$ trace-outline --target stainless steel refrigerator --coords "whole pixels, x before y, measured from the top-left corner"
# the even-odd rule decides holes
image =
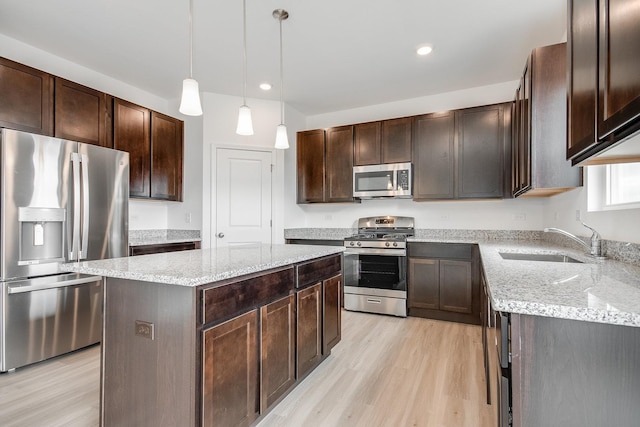
[[[59,272],[59,263],[128,256],[129,153],[81,143],[6,129],[0,129],[0,283],[2,287],[0,297],[0,372],[7,371],[100,342],[102,334],[102,282],[100,277]]]

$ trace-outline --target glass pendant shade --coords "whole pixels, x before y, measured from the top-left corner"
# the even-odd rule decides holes
[[[281,124],[277,126],[275,146],[276,149],[288,149],[289,147],[287,132],[286,126],[283,124]]]
[[[251,109],[246,105],[242,105],[239,109],[238,119],[236,133],[240,135],[253,135],[254,133],[252,124]]]
[[[200,101],[199,92],[199,86],[196,80],[189,78],[183,80],[183,88],[181,101],[179,111],[183,114],[193,116],[199,116],[203,114]]]

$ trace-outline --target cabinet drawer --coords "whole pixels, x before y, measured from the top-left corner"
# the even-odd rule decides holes
[[[261,306],[280,297],[287,295],[293,287],[294,280],[293,267],[275,272],[204,290],[202,295],[203,313],[203,323],[206,324],[236,315],[255,307]]]
[[[296,287],[301,288],[335,275],[341,271],[341,255],[333,255],[331,256],[299,264],[295,266],[296,272]]]
[[[472,258],[472,249],[473,245],[469,244],[447,243],[410,243],[408,246],[408,257],[440,258],[453,259],[461,259],[468,260]]]

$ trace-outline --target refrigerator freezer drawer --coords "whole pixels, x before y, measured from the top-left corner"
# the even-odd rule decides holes
[[[64,275],[25,281],[3,283],[4,310],[2,324],[0,367],[2,372],[60,355],[101,341],[102,329],[102,279],[96,276]]]

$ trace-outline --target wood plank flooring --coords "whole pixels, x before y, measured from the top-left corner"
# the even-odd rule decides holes
[[[401,318],[343,311],[342,341],[332,350],[332,355],[283,400],[260,422],[259,427],[312,426],[325,427],[444,426],[494,427],[497,423],[494,417],[495,408],[485,404],[481,332],[480,327],[418,318]],[[0,427],[55,427],[59,426],[90,427],[98,426],[99,398],[99,345],[78,352],[0,375]]]

